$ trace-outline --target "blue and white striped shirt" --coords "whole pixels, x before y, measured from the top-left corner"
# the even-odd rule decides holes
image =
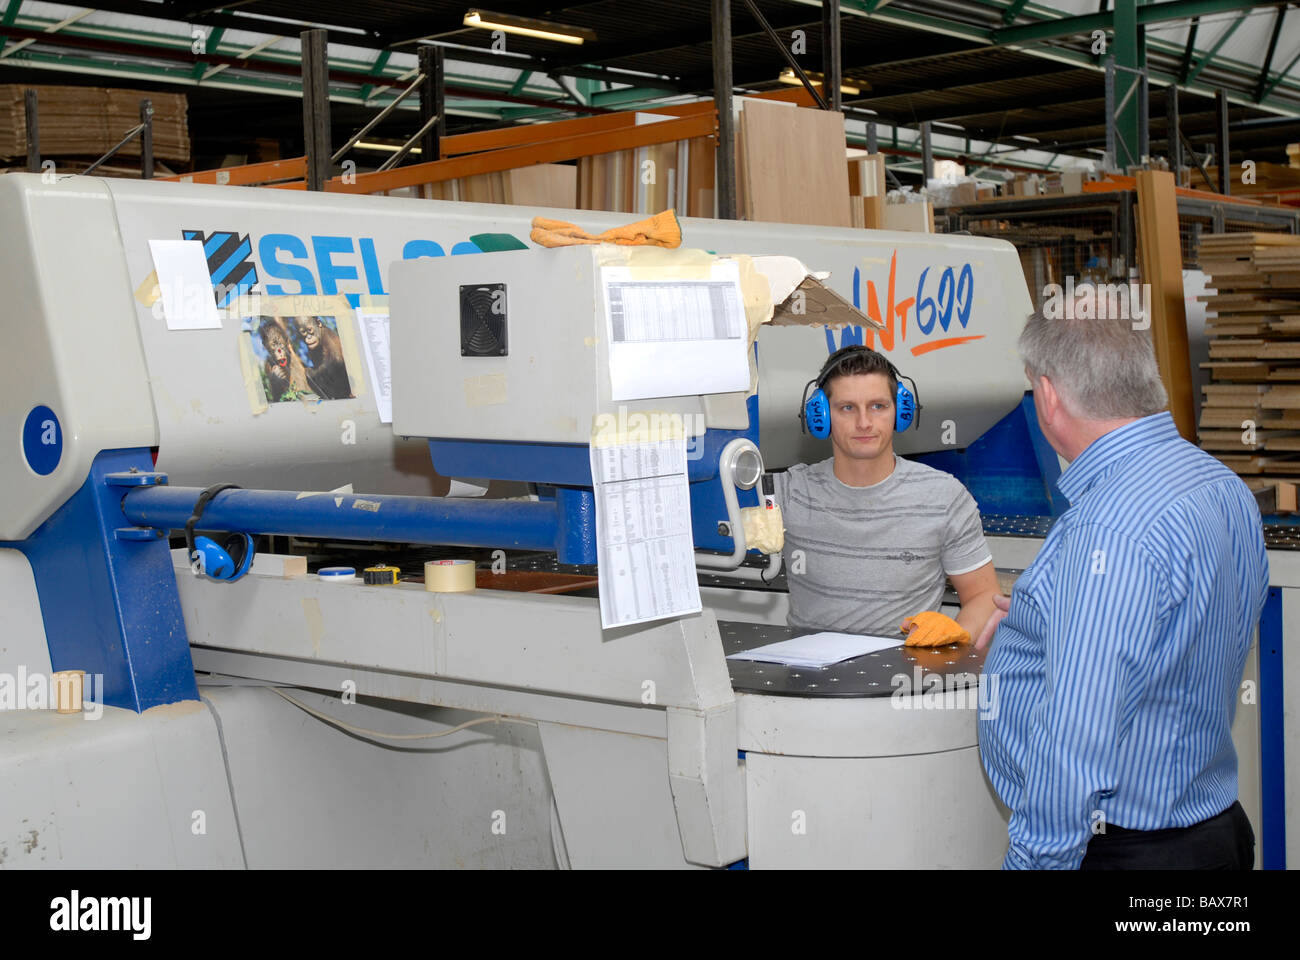
[[[1163,412],[1124,425],[1094,441],[1063,473],[1058,485],[1072,506],[1054,525],[1034,562],[1014,586],[1008,615],[998,628],[984,668],[994,700],[979,718],[979,742],[986,773],[1011,814],[1005,868],[1078,868],[1097,822],[1142,830],[1188,826],[1221,813],[1237,799],[1237,761],[1230,735],[1245,659],[1267,595],[1268,567],[1259,512],[1247,487],[1221,463],[1181,438],[1169,413]]]

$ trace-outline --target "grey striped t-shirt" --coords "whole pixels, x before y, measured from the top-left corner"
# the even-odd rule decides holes
[[[975,500],[954,476],[900,456],[890,477],[866,488],[846,485],[833,474],[833,458],[811,465],[800,464],[774,476],[786,530],[783,554],[790,598],[789,626],[804,632],[824,630],[894,636],[904,618],[925,610],[939,610],[946,576],[973,571],[991,560]]]

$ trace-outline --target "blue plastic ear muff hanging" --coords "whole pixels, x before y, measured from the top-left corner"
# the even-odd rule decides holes
[[[864,352],[875,353],[867,346],[856,346],[839,351],[840,356],[827,362],[817,377],[805,386],[800,414],[802,428],[816,438],[823,439],[830,435],[830,407],[823,386],[831,374],[850,357]],[[895,433],[901,433],[919,421],[919,412],[922,408],[915,382],[912,378],[901,375],[893,364],[886,359],[887,364],[897,383],[895,398]],[[903,385],[904,378],[911,384],[911,389]],[[809,388],[816,386],[814,390],[809,397]]]
[[[196,535],[195,529],[208,503],[220,492],[227,489],[240,489],[236,483],[219,483],[204,489],[196,502],[193,513],[186,522],[185,531],[188,558],[191,564],[198,558],[198,573],[218,582],[233,582],[245,575],[251,567],[256,552],[252,536],[246,533],[234,533],[224,536],[220,544],[210,536]]]

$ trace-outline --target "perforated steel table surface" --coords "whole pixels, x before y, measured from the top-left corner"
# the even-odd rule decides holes
[[[986,651],[976,651],[972,643],[930,649],[900,646],[838,663],[823,669],[812,669],[746,660],[727,660],[733,690],[739,692],[784,696],[813,697],[889,697],[905,682],[894,679],[902,675],[910,693],[920,694],[936,688],[957,690],[976,685]],[[730,621],[718,621],[725,655],[795,637],[797,633],[789,627]]]

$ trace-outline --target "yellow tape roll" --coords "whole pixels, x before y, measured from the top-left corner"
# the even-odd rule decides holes
[[[425,576],[425,589],[430,592],[469,592],[474,590],[476,584],[475,565],[473,561],[463,559],[427,561],[424,566]]]

